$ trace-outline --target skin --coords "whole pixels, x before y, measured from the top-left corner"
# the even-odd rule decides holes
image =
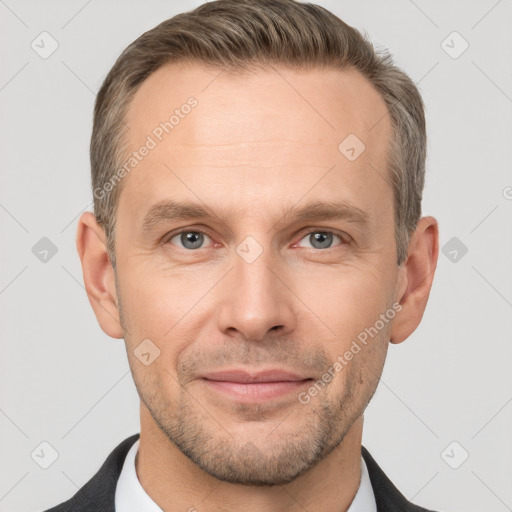
[[[124,337],[131,371],[140,397],[141,438],[136,464],[137,476],[149,496],[164,510],[234,510],[239,507],[249,511],[340,511],[348,508],[359,486],[363,412],[377,386],[390,342],[398,344],[410,336],[420,322],[428,300],[438,256],[438,224],[433,217],[422,217],[411,237],[407,261],[397,267],[393,210],[393,191],[386,179],[385,160],[391,125],[384,102],[368,81],[354,70],[319,69],[303,71],[271,66],[252,72],[228,74],[191,62],[165,65],[147,78],[135,95],[127,116],[130,150],[137,150],[156,126],[193,95],[199,104],[123,179],[117,214],[116,271],[109,262],[105,234],[90,211],[80,217],[77,240],[86,289],[100,326],[112,338]],[[285,368],[317,381],[358,336],[396,304],[402,308],[307,405],[299,402],[296,391],[262,403],[241,402],[212,390],[200,377],[204,372],[232,368],[250,369]],[[345,201],[368,213],[368,226],[342,219],[298,220],[285,212],[314,201]],[[165,198],[207,205],[216,215],[205,219],[169,219],[143,232],[143,218],[151,206]],[[350,162],[337,147],[352,132],[367,146],[357,159]],[[158,357],[146,367],[133,352],[147,338],[161,351]],[[248,236],[254,237],[263,252],[249,264],[236,250]],[[196,249],[174,233],[183,227],[197,234],[200,247]],[[337,234],[320,247],[310,234],[328,231]]]

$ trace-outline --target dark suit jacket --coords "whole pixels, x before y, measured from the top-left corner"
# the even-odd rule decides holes
[[[122,442],[112,451],[96,474],[70,499],[46,511],[47,512],[114,512],[116,485],[127,453],[141,434],[136,434],[129,437]],[[432,512],[411,503],[401,494],[380,468],[363,445],[362,454],[367,466],[377,505],[378,512]]]

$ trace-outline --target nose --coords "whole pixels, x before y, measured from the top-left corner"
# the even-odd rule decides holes
[[[223,288],[217,314],[218,328],[225,334],[229,335],[238,334],[250,340],[259,341],[265,338],[270,331],[277,331],[281,334],[288,334],[296,328],[296,314],[293,309],[293,295],[282,271],[266,257],[262,255],[255,261],[249,263],[235,253],[234,258],[234,267],[228,274],[222,284]]]

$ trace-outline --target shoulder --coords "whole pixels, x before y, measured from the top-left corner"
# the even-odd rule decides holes
[[[82,512],[93,510],[96,512],[114,512],[115,494],[116,485],[125,459],[128,452],[131,447],[139,438],[141,434],[137,433],[129,437],[120,443],[109,455],[101,467],[96,473],[83,487],[78,490],[76,494],[66,501],[43,512]]]

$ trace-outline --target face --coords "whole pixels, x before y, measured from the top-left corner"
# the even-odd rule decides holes
[[[136,93],[127,115],[130,151],[152,146],[123,180],[117,213],[116,252],[116,291],[129,362],[138,392],[151,420],[180,450],[205,471],[219,479],[235,483],[269,485],[290,482],[333,452],[362,413],[375,389],[382,370],[396,307],[398,275],[393,210],[393,193],[386,176],[386,146],[392,131],[384,102],[368,82],[355,71],[264,69],[249,73],[228,74],[191,63],[167,65],[150,76]],[[164,124],[174,114],[172,128]]]

